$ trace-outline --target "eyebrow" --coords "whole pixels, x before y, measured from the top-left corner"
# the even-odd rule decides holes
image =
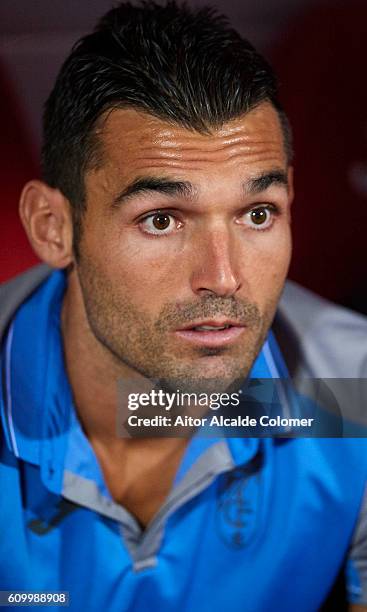
[[[196,190],[190,182],[169,179],[164,177],[142,177],[135,180],[122,190],[113,200],[113,206],[118,206],[131,197],[151,192],[156,192],[162,194],[173,196],[182,196],[186,198],[193,198],[196,194]]]
[[[288,188],[288,178],[287,173],[282,170],[274,170],[269,172],[265,172],[247,181],[244,186],[246,193],[251,195],[255,195],[267,190],[271,186],[275,184]]]
[[[194,185],[187,181],[174,180],[164,177],[151,177],[147,176],[136,179],[128,185],[113,199],[112,206],[117,208],[125,201],[135,196],[147,193],[158,193],[171,196],[180,196],[188,199],[192,199],[197,196],[198,192]],[[287,174],[281,170],[274,170],[269,172],[265,172],[256,177],[252,178],[245,182],[243,186],[246,193],[250,195],[256,195],[268,189],[271,185],[276,184],[283,186],[288,187],[288,181]]]

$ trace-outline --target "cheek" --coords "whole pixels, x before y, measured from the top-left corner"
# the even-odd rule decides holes
[[[99,241],[99,248],[94,249],[94,257],[97,261],[98,268],[109,280],[110,284],[114,286],[121,297],[126,296],[132,304],[139,306],[146,311],[152,311],[160,308],[161,304],[170,299],[179,291],[179,286],[183,281],[183,276],[180,272],[180,263],[183,259],[181,250],[165,239],[150,239],[142,241],[135,231],[127,231],[118,236],[102,242],[104,246]]]
[[[273,275],[278,278],[283,279],[287,274],[291,258],[292,246],[291,233],[289,228],[288,228],[278,236],[273,248],[272,248],[268,258],[269,262],[268,264]]]
[[[249,286],[252,297],[259,302],[276,297],[280,293],[286,278],[290,262],[291,254],[291,235],[289,227],[285,227],[278,231],[271,232],[255,238],[251,246],[247,245],[247,251],[245,248],[243,254],[242,261],[246,262],[243,269],[243,274]]]

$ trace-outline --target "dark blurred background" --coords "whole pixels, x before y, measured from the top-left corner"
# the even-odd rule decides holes
[[[296,197],[293,213],[294,233],[294,255],[290,277],[326,297],[367,313],[366,231],[367,227],[367,80],[365,64],[367,53],[367,0],[224,0],[219,0],[214,4],[227,14],[236,28],[263,52],[276,69],[281,83],[281,98],[294,128]],[[17,217],[17,203],[23,183],[30,178],[39,176],[39,160],[42,106],[62,61],[75,41],[92,27],[98,17],[111,7],[112,2],[107,0],[0,0],[0,108],[1,112],[0,151],[1,202],[0,233],[0,282],[36,263]],[[203,0],[191,1],[197,6],[210,3]]]

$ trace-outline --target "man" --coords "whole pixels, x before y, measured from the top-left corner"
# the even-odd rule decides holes
[[[225,391],[238,388],[238,380],[287,376],[285,358],[291,371],[316,377],[358,376],[365,355],[359,341],[367,322],[289,284],[277,311],[291,255],[290,207],[293,196],[290,131],[278,101],[274,76],[263,58],[210,9],[195,11],[169,2],[164,8],[150,2],[134,7],[123,3],[103,17],[95,31],[80,41],[64,64],[44,110],[43,180],[27,183],[20,199],[20,215],[33,248],[48,267],[36,268],[1,288],[3,433],[1,475],[3,493],[0,589],[49,593],[69,591],[71,610],[184,610],[313,611],[321,608],[346,566],[349,601],[367,604],[365,556],[364,494],[367,466],[365,440],[269,437],[167,437],[130,439],[116,434],[120,384],[158,379],[164,389]]]

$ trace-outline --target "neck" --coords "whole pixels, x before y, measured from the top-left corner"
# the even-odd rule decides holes
[[[119,375],[118,369],[105,348],[97,340],[91,330],[87,319],[80,287],[75,269],[70,274],[62,308],[61,323],[67,373],[73,392],[74,401],[78,415],[88,436],[98,436],[107,440],[115,437],[116,432],[117,382]]]
[[[82,295],[76,272],[72,271],[69,276],[67,289],[62,310],[62,331],[67,372],[72,389],[76,409],[83,428],[96,454],[112,497],[134,515],[142,525],[147,525],[160,507],[171,489],[174,478],[187,444],[187,440],[174,438],[128,439],[119,437],[117,433],[117,411],[118,401],[117,384],[119,379],[137,377],[138,374],[116,359],[97,339],[90,328],[86,314]]]
[[[81,290],[75,269],[69,275],[68,284],[63,303],[61,321],[64,350],[67,374],[73,391],[73,396],[76,410],[86,435],[91,441],[110,449],[125,448],[128,442],[137,442],[137,440],[125,439],[118,435],[117,426],[118,390],[118,381],[137,379],[141,384],[145,379],[138,373],[120,361],[104,346],[100,343],[93,333],[88,322]],[[178,440],[173,438],[157,439],[148,440],[140,439],[140,445],[146,443],[146,448],[153,448],[156,442],[162,452],[165,447],[169,453],[178,444]]]

